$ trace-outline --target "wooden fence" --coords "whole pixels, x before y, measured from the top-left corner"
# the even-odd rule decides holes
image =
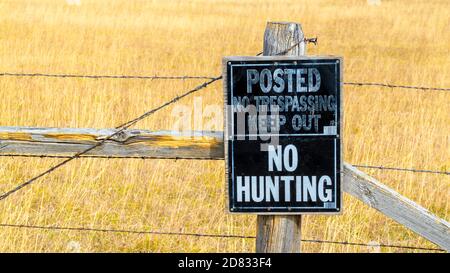
[[[185,132],[134,130],[127,130],[81,157],[133,157],[142,158],[219,159],[224,159],[223,138],[223,132]],[[435,216],[421,206],[403,196],[361,171],[346,162],[344,168],[344,177],[343,186],[345,191],[371,207],[377,210],[444,249],[450,252],[450,224],[446,221]],[[40,156],[44,155],[68,157],[93,145],[115,132],[117,129],[83,129],[8,127],[0,127],[0,155],[19,155]]]
[[[131,129],[87,129],[63,128],[0,127],[0,156],[55,157],[71,158],[76,154],[80,155],[76,157],[161,158],[199,159],[220,160],[224,159],[224,145],[223,132],[202,131],[188,132],[164,131],[154,131]],[[445,250],[450,252],[450,224],[446,221],[435,216],[419,205],[396,192],[348,163],[344,163],[344,178],[343,185],[344,191],[401,224]],[[264,235],[264,230],[257,233],[257,250],[267,252],[297,252],[300,239],[300,231],[296,232],[295,228],[300,228],[301,218],[295,218],[298,224],[287,227],[286,221],[279,221],[278,226],[285,229],[279,234]],[[292,33],[285,33],[285,39],[265,39],[265,53],[270,54],[273,50],[266,50],[266,46],[276,51],[289,49],[298,39],[303,39],[303,33],[294,33],[294,39],[288,39]],[[274,247],[269,246],[264,236],[273,236],[277,238]],[[262,225],[267,221],[277,222],[269,217],[265,218],[259,218],[258,223]],[[286,232],[298,233],[298,237],[286,235]],[[296,54],[304,54],[300,46]],[[296,31],[295,26],[287,28]],[[276,46],[270,43],[276,41]],[[216,80],[220,78],[211,78]]]

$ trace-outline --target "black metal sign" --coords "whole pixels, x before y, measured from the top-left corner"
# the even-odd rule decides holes
[[[339,213],[341,209],[341,178],[342,171],[341,148],[341,111],[342,105],[341,88],[341,71],[342,59],[338,57],[224,57],[225,121],[225,149],[227,168],[227,182],[230,212],[279,214],[324,213]]]

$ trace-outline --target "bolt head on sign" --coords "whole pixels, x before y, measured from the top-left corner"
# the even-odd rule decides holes
[[[233,213],[283,214],[322,213],[342,213],[342,154],[341,150],[342,136],[342,58],[330,56],[265,56],[263,57],[224,57],[223,62],[225,105],[225,137],[226,179],[229,211]]]

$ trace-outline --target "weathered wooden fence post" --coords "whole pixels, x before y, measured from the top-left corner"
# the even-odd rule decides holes
[[[301,249],[300,243],[301,241],[301,215],[257,215],[257,229],[256,252],[261,253],[299,253]],[[268,22],[264,36],[264,44],[263,55],[267,56],[276,55],[286,55],[297,56],[306,54],[306,45],[304,41],[304,36],[300,24],[287,22]]]

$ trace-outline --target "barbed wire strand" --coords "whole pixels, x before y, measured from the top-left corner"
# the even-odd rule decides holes
[[[183,76],[161,76],[153,75],[155,76],[123,75],[91,75],[69,74],[61,74],[39,73],[21,73],[1,72],[0,76],[7,77],[5,76],[14,77],[45,77],[68,78],[86,78],[97,79],[101,78],[118,79],[154,79],[175,80],[198,79],[207,79],[211,80],[217,77],[201,76],[191,76],[187,75]],[[287,49],[274,55],[282,55],[288,52],[298,46],[303,42],[308,43],[312,43],[317,44],[317,38],[306,38],[296,43]],[[259,56],[263,54],[263,52],[259,52],[256,56]]]
[[[46,77],[69,78],[85,78],[98,79],[102,78],[117,79],[129,79],[174,80],[201,79],[210,80],[214,79],[218,77],[206,76],[185,75],[183,76],[160,76],[156,75],[152,76],[130,75],[88,75],[66,74],[57,74],[35,73],[18,73],[2,72],[0,76],[21,77]],[[360,82],[344,82],[343,85],[364,86],[374,86],[392,88],[410,89],[428,91],[450,91],[450,88],[428,87],[400,85],[380,83]],[[277,53],[275,56],[282,55],[287,53],[298,46],[302,43],[312,43],[317,46],[318,38],[316,37],[314,38],[305,38],[283,51]],[[264,52],[260,52],[255,56],[261,56]]]
[[[424,173],[439,174],[446,175],[450,175],[450,172],[444,171],[427,170],[423,169],[402,168],[396,167],[375,166],[372,165],[354,165],[352,166],[360,168],[377,169],[382,170],[401,171],[407,172]]]
[[[126,122],[118,126],[119,130],[108,136],[103,139],[94,145],[66,159],[55,165],[43,172],[26,181],[14,188],[4,193],[0,197],[0,201],[4,199],[40,178],[46,175],[51,173],[61,167],[75,159],[102,145],[107,141],[123,132],[126,129],[143,119],[168,106],[191,94],[200,90],[221,79],[223,76],[218,76],[197,86],[194,88],[174,98],[159,106],[148,111],[141,115],[136,118]]]
[[[15,73],[5,72],[0,74],[0,78],[1,76],[34,77],[45,77],[68,78],[88,78],[99,79],[103,78],[122,79],[139,79],[162,80],[178,80],[199,79],[210,80],[214,78],[210,76],[197,76],[193,75],[179,76],[150,76],[128,75],[85,75],[63,74],[53,74],[31,73]],[[433,91],[450,91],[450,88],[431,87],[419,86],[400,85],[387,83],[365,82],[344,82],[343,85],[362,86],[373,86],[389,88],[408,89],[412,90]],[[262,52],[258,53],[262,55]]]
[[[78,158],[95,159],[128,159],[151,160],[189,160],[198,160],[209,161],[224,160],[224,158],[220,158],[190,157],[189,158],[183,157],[168,157],[146,156],[113,156],[91,155],[82,155]],[[392,171],[399,171],[420,173],[424,173],[446,175],[450,175],[450,172],[445,171],[441,171],[421,169],[404,168],[396,167],[388,167],[381,165],[367,165],[351,164],[355,167]],[[0,154],[0,157],[8,157],[39,158],[47,158],[64,159],[72,157],[70,156],[61,155],[33,154]]]
[[[225,234],[210,234],[200,233],[178,232],[159,231],[141,230],[134,230],[103,228],[70,227],[50,226],[30,225],[16,224],[0,223],[0,227],[19,228],[53,230],[76,231],[96,232],[111,233],[124,233],[146,235],[163,235],[186,236],[200,237],[221,238],[251,239],[256,239],[256,236],[247,235]],[[374,247],[381,247],[405,249],[435,251],[444,252],[445,250],[437,248],[427,248],[423,247],[388,244],[381,243],[379,244],[369,244],[353,242],[324,240],[306,239],[302,239],[301,242],[347,245],[357,246]]]
[[[18,73],[4,72],[0,74],[0,76],[7,77],[42,77],[65,78],[79,78],[100,79],[104,78],[109,79],[144,79],[149,80],[147,79],[154,80],[183,80],[194,79],[211,80],[215,77],[205,76],[194,76],[190,75],[178,76],[160,76],[156,75],[152,76],[138,75],[93,75],[71,74],[60,74],[38,73]]]
[[[410,89],[428,91],[450,91],[450,88],[427,87],[419,86],[396,85],[392,84],[376,83],[366,82],[344,82],[345,85],[362,86],[374,86],[390,88]]]

